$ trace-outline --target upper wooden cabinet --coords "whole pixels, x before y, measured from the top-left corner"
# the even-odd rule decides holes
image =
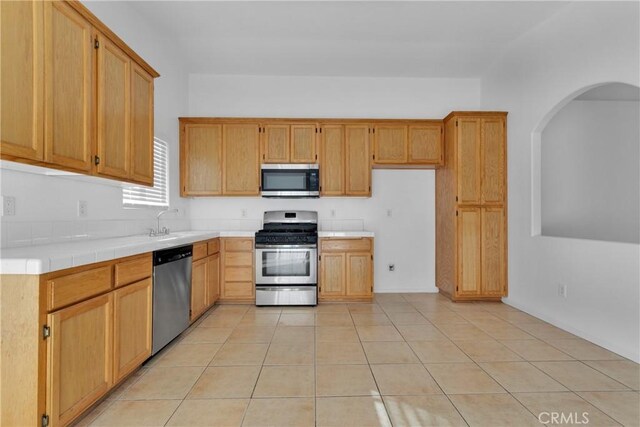
[[[0,117],[0,150],[3,157],[11,156],[38,161],[42,161],[44,156],[43,133],[44,102],[43,39],[43,2],[2,1],[0,6],[0,106],[2,113]]]
[[[262,163],[314,163],[317,161],[316,145],[316,137],[318,130],[316,123],[310,124],[300,123],[296,124],[278,123],[266,124],[262,129]]]
[[[436,167],[443,164],[443,132],[442,121],[413,121],[397,123],[394,121],[375,124],[372,131],[374,143],[374,152],[373,161],[374,167]]]
[[[68,3],[59,1],[49,1],[44,3],[44,32],[45,120],[45,161],[66,168],[87,172],[91,170],[92,142],[92,115],[94,78],[94,66],[93,29],[91,23],[87,20]]]
[[[260,127],[258,123],[234,123],[232,124],[223,124],[223,194],[243,196],[259,195],[260,189],[260,164],[259,160],[260,144]]]
[[[126,179],[129,175],[131,154],[130,153],[131,103],[130,99],[131,79],[131,60],[123,51],[101,34],[98,34],[97,65],[97,151],[100,161],[96,162],[98,173]]]
[[[112,178],[147,185],[153,185],[153,79],[159,75],[141,58],[78,1],[47,1],[3,2],[0,6],[2,75],[1,80],[2,106],[0,154],[3,159]]]
[[[186,124],[181,127],[181,196],[213,196],[222,194],[222,124]]]
[[[369,137],[370,129],[369,124],[328,124],[321,127],[321,140],[320,144],[321,155],[320,166],[321,196],[371,196],[371,153]]]

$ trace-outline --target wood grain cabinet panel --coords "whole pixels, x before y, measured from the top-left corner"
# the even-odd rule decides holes
[[[131,104],[131,121],[130,178],[135,181],[154,186],[154,81],[152,76],[141,67],[132,61],[131,66],[131,88],[130,92]]]
[[[324,297],[331,296],[344,296],[346,293],[346,254],[342,253],[327,253],[322,255],[320,262],[320,295]]]
[[[497,207],[482,208],[482,248],[481,252],[482,276],[482,294],[502,296],[504,293],[506,285],[506,248],[505,221],[504,208]]]
[[[222,125],[207,125],[185,124],[182,131],[181,152],[181,188],[183,196],[201,196],[222,195]]]
[[[259,125],[255,123],[239,124],[223,124],[223,194],[243,196],[259,195],[260,178],[259,169],[260,138]]]
[[[490,118],[481,120],[482,138],[482,202],[489,204],[499,204],[504,202],[505,198],[505,179],[506,157],[505,123],[502,118]]]
[[[316,138],[317,124],[295,124],[291,126],[291,137],[290,160],[291,163],[316,163],[318,160],[316,149]]]
[[[48,310],[54,310],[60,308],[105,292],[111,289],[112,283],[112,266],[108,265],[54,278],[47,281],[48,295]]]
[[[97,151],[99,158],[97,166],[97,172],[104,175],[128,179],[130,167],[130,148],[131,102],[130,98],[131,74],[131,60],[123,51],[103,35],[98,34],[97,38],[99,45],[97,53]]]
[[[93,41],[91,24],[86,20],[67,3],[59,1],[48,2],[44,3],[45,77],[45,161],[66,168],[88,172],[91,168],[91,136],[92,122],[91,118],[93,98]]]
[[[51,426],[66,425],[107,392],[112,382],[112,302],[113,294],[110,293],[50,314],[47,319],[51,329],[51,335],[47,342],[47,414],[49,414]]]
[[[152,279],[148,278],[116,290],[113,294],[113,318],[114,348],[113,369],[114,383],[117,383],[138,367],[151,355],[152,345]]]
[[[273,124],[264,126],[263,139],[263,163],[288,163],[290,159],[290,125]]]
[[[120,287],[128,284],[133,283],[152,276],[153,266],[152,256],[150,253],[139,257],[115,264],[115,287]]]
[[[371,160],[369,136],[369,125],[346,125],[345,130],[346,172],[346,195],[351,196],[371,196]]]
[[[480,204],[481,166],[480,123],[480,119],[474,118],[459,118],[457,122],[458,133],[457,146],[458,188],[458,201],[462,204]]]
[[[458,241],[459,277],[457,290],[459,295],[479,295],[481,290],[481,208],[460,208],[458,214]]]
[[[207,258],[207,282],[206,303],[207,308],[212,305],[219,299],[220,295],[220,257],[219,252]]]
[[[206,295],[208,283],[207,259],[201,259],[192,263],[191,295],[191,303],[190,320],[192,321],[199,317],[207,308],[207,295]]]
[[[321,195],[326,196],[340,196],[345,194],[345,155],[344,126],[340,125],[324,125],[321,129],[321,158],[320,167]]]
[[[230,252],[250,252],[253,250],[253,246],[254,240],[251,238],[228,238],[224,240],[224,247],[225,251]],[[242,265],[247,265],[246,263]]]
[[[442,138],[443,130],[442,125],[412,125],[408,127],[408,163],[413,164],[432,164],[437,165],[443,162]]]
[[[369,297],[372,295],[373,279],[373,265],[372,254],[368,252],[364,253],[346,253],[346,280],[347,278],[346,285],[347,285],[346,294],[353,297]]]
[[[208,244],[205,242],[200,242],[193,245],[192,257],[193,261],[201,259],[207,256],[208,252]]]
[[[382,164],[386,163],[395,164],[407,163],[407,126],[403,125],[376,125],[374,128],[374,147],[375,162]]]
[[[0,5],[0,94],[0,153],[4,156],[14,156],[37,161],[43,160],[43,123],[44,89],[43,80],[44,76],[43,65],[43,1],[2,1]]]
[[[254,272],[254,240],[250,238],[221,238],[220,265],[220,300],[235,301],[252,301],[255,297]]]

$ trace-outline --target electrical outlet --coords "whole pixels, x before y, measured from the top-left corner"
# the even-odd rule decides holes
[[[247,209],[242,209],[241,211],[241,215],[243,218],[247,217]]]
[[[79,200],[81,201],[78,201],[77,212],[78,217],[87,217],[88,215],[88,202],[83,200]]]
[[[336,216],[336,212],[335,209],[331,209],[330,214],[331,217],[335,217]]]
[[[567,298],[567,286],[563,284],[559,284],[558,287],[558,296],[562,297],[563,298]]]
[[[16,201],[15,197],[11,196],[3,196],[2,199],[2,215],[5,216],[14,216],[16,211]]]
[[[391,217],[393,216],[393,212],[392,209],[387,209],[386,213],[387,217]]]
[[[388,266],[388,270],[391,272],[394,272],[395,270],[395,264],[391,263],[393,264],[389,264]]]

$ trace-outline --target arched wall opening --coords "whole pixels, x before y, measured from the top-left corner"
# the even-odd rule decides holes
[[[567,97],[548,113],[532,133],[532,235],[536,235],[640,244],[640,88],[628,84],[612,82],[594,85],[580,89]]]

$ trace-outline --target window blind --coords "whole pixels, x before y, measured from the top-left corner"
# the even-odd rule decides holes
[[[168,182],[168,143],[154,137],[154,187],[136,186],[129,186],[123,187],[123,207],[143,207],[147,206],[156,207],[169,207]]]

